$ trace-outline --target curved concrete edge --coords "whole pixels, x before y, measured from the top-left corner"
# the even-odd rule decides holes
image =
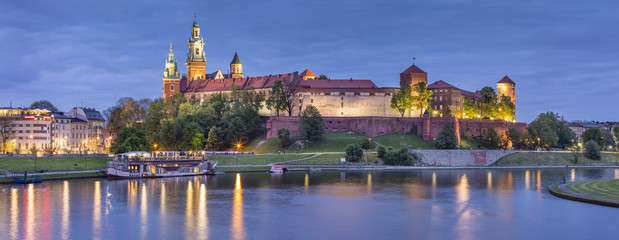
[[[563,185],[573,184],[573,182],[571,183],[567,183],[555,184],[549,187],[549,192],[553,195],[562,198],[570,200],[588,203],[619,208],[619,202],[614,202],[606,201],[598,199],[584,197],[579,195],[566,193],[565,191],[559,189],[559,186],[565,186]]]

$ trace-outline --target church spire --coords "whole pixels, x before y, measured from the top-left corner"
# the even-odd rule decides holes
[[[170,46],[169,50],[170,50],[169,54],[168,59],[166,62],[166,64],[163,76],[164,79],[179,79],[180,75],[178,71],[177,61],[175,59],[173,51],[172,42],[170,42]]]
[[[230,69],[231,77],[234,78],[243,78],[242,65],[237,53],[236,51],[233,59],[230,64]]]
[[[205,67],[206,63],[204,49],[204,42],[202,37],[200,34],[200,28],[198,24],[196,19],[196,15],[194,13],[194,20],[193,24],[191,28],[191,32],[190,36],[188,40],[188,50],[186,63],[187,67],[187,72],[189,81],[197,79],[205,79]]]

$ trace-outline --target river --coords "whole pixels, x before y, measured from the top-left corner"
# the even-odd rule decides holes
[[[606,168],[582,169],[526,169],[434,170],[351,172],[324,171],[320,172],[290,172],[279,176],[265,173],[231,173],[224,175],[158,179],[128,180],[87,179],[46,182],[34,185],[0,185],[0,235],[2,239],[612,239],[619,236],[617,224],[619,209],[566,200],[552,196],[547,189],[551,184],[562,182],[564,177],[569,181],[609,178],[619,178],[619,169]]]

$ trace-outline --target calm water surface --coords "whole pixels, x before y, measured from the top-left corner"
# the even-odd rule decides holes
[[[619,169],[554,169],[550,170],[432,170],[385,172],[298,172],[275,175],[263,173],[249,173],[179,178],[135,180],[111,180],[99,179],[52,181],[36,185],[0,185],[0,239],[337,239],[616,239],[619,235],[619,209],[565,200],[550,195],[547,190],[549,185],[562,182],[564,175],[568,181],[608,178],[619,178]]]

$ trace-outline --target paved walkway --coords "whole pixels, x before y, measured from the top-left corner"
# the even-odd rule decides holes
[[[28,176],[45,175],[61,174],[76,173],[92,173],[101,171],[99,170],[83,170],[81,171],[68,171],[50,172],[38,173],[30,172],[29,171]],[[9,177],[21,177],[25,175],[22,173],[14,173],[6,176]]]

